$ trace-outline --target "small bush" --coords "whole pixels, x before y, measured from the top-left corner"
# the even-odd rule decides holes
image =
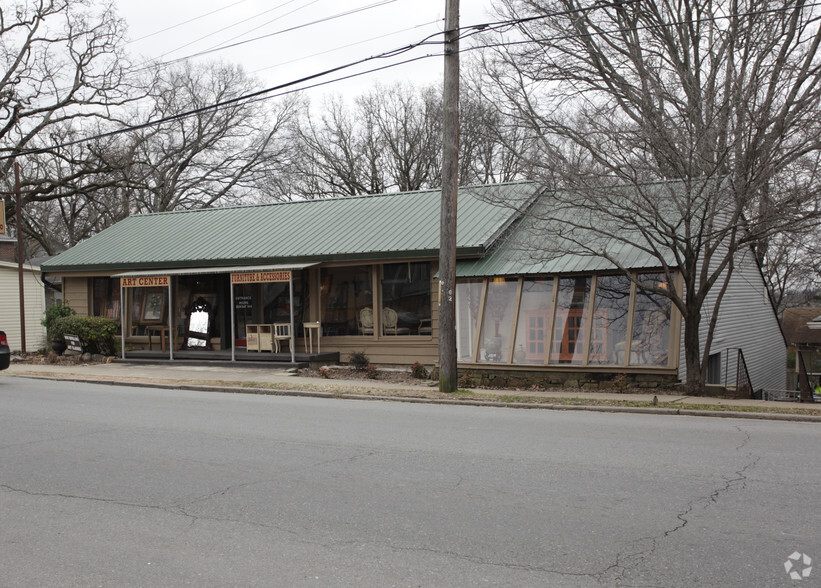
[[[331,377],[331,371],[329,367],[325,366],[321,366],[318,371],[320,376],[326,379],[330,379]]]
[[[363,350],[358,352],[352,352],[350,355],[349,363],[353,366],[356,371],[363,371],[367,368],[370,363],[371,362]]]
[[[421,363],[417,361],[411,367],[411,373],[414,378],[421,379],[427,379],[429,374],[427,369]]]
[[[85,352],[96,354],[111,355],[115,354],[116,348],[114,338],[120,331],[120,325],[118,321],[102,317],[88,317],[75,315],[57,318],[54,322],[52,327],[53,331],[52,338],[61,338],[66,334],[72,334],[78,336]]]
[[[462,376],[458,378],[458,384],[459,388],[471,388],[475,386],[475,383],[469,372],[465,372]]]
[[[364,370],[367,378],[372,379],[378,379],[379,375],[377,366],[368,364]]]
[[[41,321],[41,324],[47,329],[47,336],[49,340],[62,337],[60,335],[54,335],[54,325],[56,320],[64,317],[75,316],[76,312],[69,306],[59,302],[49,306],[44,313],[44,317]]]

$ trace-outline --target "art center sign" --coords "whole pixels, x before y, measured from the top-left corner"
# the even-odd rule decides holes
[[[290,270],[283,270],[279,271],[267,271],[251,272],[231,273],[231,284],[254,283],[287,282],[291,281],[292,273]]]
[[[170,276],[141,276],[139,277],[127,277],[121,278],[121,287],[125,288],[132,287],[168,287],[170,284]]]

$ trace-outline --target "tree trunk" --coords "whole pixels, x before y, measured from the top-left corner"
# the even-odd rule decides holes
[[[699,335],[699,329],[701,316],[699,312],[690,312],[683,315],[684,342],[686,373],[686,381],[685,383],[686,393],[690,395],[700,396],[705,393],[705,387],[704,374],[702,370]]]

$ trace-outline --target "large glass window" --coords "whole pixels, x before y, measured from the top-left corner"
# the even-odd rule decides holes
[[[585,344],[585,333],[592,277],[561,278],[559,284],[549,362],[553,364],[581,364],[584,358]]]
[[[523,281],[521,298],[513,359],[514,363],[526,363],[543,364],[545,359],[547,342],[549,338],[549,320],[553,294],[554,279],[527,279]]]
[[[104,278],[93,278],[93,316],[98,316],[120,320],[120,284],[119,279],[103,277]]]
[[[415,335],[431,335],[431,282],[429,262],[402,262],[404,263],[386,264],[381,267],[382,276],[380,283],[382,302],[381,326],[383,334],[390,335],[408,334]]]
[[[458,282],[456,286],[455,311],[456,315],[456,331],[457,361],[467,362],[472,361],[474,345],[478,326],[478,319],[483,283],[482,279],[472,281]]]
[[[374,335],[374,301],[371,277],[371,266],[322,268],[320,276],[323,336],[349,335]]]
[[[634,306],[631,347],[630,365],[639,366],[666,366],[669,361],[671,302],[668,296],[639,287],[636,291]],[[653,287],[663,289],[667,287],[666,278],[660,272],[651,274],[642,274],[638,276],[639,283],[648,287]]]
[[[624,365],[631,283],[629,278],[623,275],[597,276],[596,283],[590,346],[588,363],[592,365]]]
[[[262,322],[266,324],[273,323],[290,323],[290,286],[288,282],[270,282],[261,284],[262,288],[262,307],[263,313]],[[306,306],[306,301],[304,284],[305,282],[303,272],[292,272],[294,300],[294,317],[295,325],[300,325],[303,321],[303,313]]]
[[[515,312],[515,299],[518,286],[518,280],[514,279],[494,278],[488,285],[483,324],[480,340],[480,351],[478,360],[484,362],[506,362],[509,355],[511,340],[511,334]]]
[[[237,341],[236,345],[244,347],[246,344],[246,330],[248,324],[255,324],[259,323],[256,314],[259,304],[260,284],[254,283],[247,284],[235,284],[234,289],[235,319],[235,330]]]

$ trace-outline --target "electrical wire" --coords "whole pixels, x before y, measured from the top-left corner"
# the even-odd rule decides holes
[[[410,51],[420,46],[432,44],[443,44],[443,42],[432,43],[428,40],[442,33],[437,32],[426,37],[420,41],[412,44],[351,62],[297,79],[230,99],[162,118],[106,132],[61,143],[53,146],[19,151],[12,154],[0,156],[0,161],[24,155],[33,155],[48,152],[54,149],[58,149],[110,137],[179,120],[228,106],[249,102],[253,99],[262,97],[266,99],[273,97],[271,93],[281,89],[287,88],[374,60],[390,58]],[[401,64],[390,64],[373,70],[377,71]],[[424,58],[429,56],[424,56],[408,60],[404,63]],[[356,76],[350,75],[339,79],[346,79]]]
[[[161,62],[160,65],[168,65],[224,50],[254,42],[264,39],[301,29],[347,16],[372,9],[390,3],[396,2],[398,0],[381,0],[379,1],[359,8],[337,13],[333,15],[283,29],[270,33],[242,41],[212,48],[166,62]]]
[[[382,70],[443,54],[430,54],[383,66],[366,71],[276,94],[274,92],[287,88],[374,60],[388,58],[402,54],[424,45],[445,45],[444,41],[431,42],[430,39],[443,34],[439,32],[427,36],[415,43],[351,62],[294,80],[237,97],[174,115],[102,133],[47,147],[19,151],[12,154],[0,156],[0,161],[14,158],[23,155],[32,155],[130,132],[182,119],[205,112],[236,104],[254,102],[339,81]],[[555,13],[460,27],[458,31],[464,31],[459,38],[466,38],[489,28],[498,29],[515,26],[516,24],[567,15],[629,3],[634,3],[642,0],[626,0],[611,4],[601,4]],[[778,9],[766,10],[706,19],[694,19],[687,21],[666,23],[647,28],[667,27],[694,22],[777,12],[793,9],[790,6]],[[492,45],[460,49],[460,53],[488,47]],[[593,34],[601,36],[609,35],[614,33],[604,31]],[[809,7],[820,6],[821,2],[805,6]],[[518,44],[518,41],[496,45]],[[626,30],[638,30],[637,27]]]
[[[235,27],[269,13],[291,4],[298,0],[288,0],[279,5],[223,27],[177,47],[160,55],[159,60],[182,49],[197,43],[203,40]],[[307,3],[266,22],[265,25],[270,23],[295,13],[320,1],[321,0],[312,0]],[[220,45],[218,44],[208,49],[211,50]],[[248,32],[247,31],[234,38],[240,37]]]
[[[431,25],[442,21],[442,19],[436,19],[436,20],[395,31],[387,33],[352,43],[335,47],[330,49],[305,56],[300,57],[268,66],[255,70],[250,73],[254,74],[304,60],[309,59],[337,51],[378,40]]]
[[[231,4],[200,15],[181,22],[142,36],[142,37],[128,41],[126,45],[132,44],[171,30],[172,30],[214,14],[248,1],[249,0],[239,0]]]

